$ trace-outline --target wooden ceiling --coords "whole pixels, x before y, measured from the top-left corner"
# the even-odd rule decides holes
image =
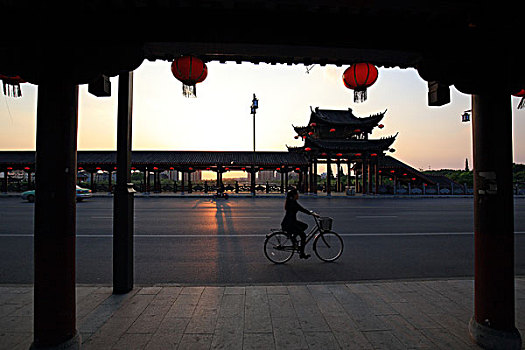
[[[446,85],[456,84],[468,93],[487,83],[487,78],[493,75],[495,84],[513,91],[525,86],[525,71],[518,52],[520,43],[522,5],[508,6],[505,1],[494,3],[476,0],[442,1],[336,0],[208,0],[204,1],[192,0],[80,0],[70,1],[0,0],[0,13],[13,15],[3,17],[3,34],[0,43],[0,73],[24,75],[28,80],[40,83],[60,72],[82,83],[89,81],[96,72],[114,76],[122,69],[134,69],[144,60],[170,60],[183,54],[198,55],[208,61],[226,61],[281,64],[326,64],[345,65],[366,60],[381,67],[417,68],[423,79],[439,81]]]

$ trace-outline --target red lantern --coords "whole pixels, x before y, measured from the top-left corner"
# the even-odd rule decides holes
[[[335,128],[332,128],[328,131],[333,132],[337,131],[336,130]]]
[[[186,97],[196,97],[196,84],[205,80],[207,76],[207,67],[205,63],[197,57],[189,56],[183,56],[174,60],[171,66],[171,70],[174,76],[183,83],[183,95]]]
[[[299,135],[297,135],[293,137],[295,138],[293,139],[298,139],[299,137]]]
[[[193,171],[193,168],[191,167],[187,168],[190,170],[188,171]]]
[[[410,180],[415,181],[417,179],[414,177]]]
[[[314,127],[318,125],[314,122],[313,122],[309,124],[311,125],[309,126]]]
[[[355,155],[356,157],[360,157],[361,155],[361,153],[356,153]]]
[[[378,126],[381,130],[384,126],[383,124],[379,124]]]
[[[83,170],[83,167],[78,167],[78,170]]]
[[[359,129],[355,129],[354,131],[355,133],[359,133],[362,131]]]
[[[373,157],[377,156],[377,153],[371,153],[370,156]]]
[[[521,90],[515,94],[512,95],[516,97],[521,97],[521,101],[519,103],[517,108],[519,109],[523,109],[525,106],[525,89],[523,89]]]
[[[308,132],[308,135],[312,136],[314,133],[312,132]]]
[[[158,170],[158,167],[153,167],[153,170]]]
[[[328,154],[324,152],[320,154],[322,155],[320,156],[325,156]]]
[[[345,87],[349,88],[354,90],[354,102],[362,102],[367,99],[366,88],[374,84],[377,79],[378,75],[378,71],[376,67],[369,63],[356,63],[347,68],[343,74],[343,80]]]
[[[305,151],[309,152],[307,151],[311,151],[311,148],[310,147],[306,147],[305,150]]]
[[[8,76],[0,74],[0,80],[2,80],[3,85],[3,89],[4,95],[17,98],[22,96],[22,92],[20,86],[21,83],[25,83],[27,81],[23,80],[20,76]]]

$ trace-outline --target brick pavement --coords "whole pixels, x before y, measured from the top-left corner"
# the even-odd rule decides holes
[[[83,349],[265,349],[478,349],[468,338],[468,322],[472,314],[473,280],[452,279],[448,280],[378,281],[348,283],[232,286],[151,286],[137,287],[127,295],[112,295],[110,286],[77,286],[77,326],[82,335]],[[0,286],[0,349],[28,349],[32,340],[32,286]],[[525,335],[525,278],[519,276],[516,281],[517,328]]]

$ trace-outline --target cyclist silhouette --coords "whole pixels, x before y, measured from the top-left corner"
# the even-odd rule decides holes
[[[311,256],[309,254],[305,254],[304,250],[306,237],[305,231],[309,226],[305,223],[297,220],[296,215],[298,211],[302,212],[309,215],[318,215],[311,211],[310,211],[301,206],[297,201],[299,197],[297,189],[291,189],[287,194],[284,207],[286,212],[281,224],[282,229],[290,234],[300,237],[301,243],[299,248],[300,252],[300,258],[307,259]]]

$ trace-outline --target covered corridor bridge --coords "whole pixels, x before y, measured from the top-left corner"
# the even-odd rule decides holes
[[[288,173],[293,171],[299,173],[300,187],[306,177],[309,163],[306,157],[302,154],[285,151],[259,151],[255,152],[245,151],[150,151],[143,150],[131,152],[131,169],[140,171],[144,173],[144,179],[149,178],[148,174],[153,173],[156,179],[159,173],[168,170],[176,170],[182,173],[182,188],[184,192],[184,183],[186,175],[198,170],[206,170],[216,172],[218,187],[222,182],[222,173],[230,171],[245,171],[250,174],[265,170],[277,171],[282,174],[281,178],[282,184],[287,184]],[[83,170],[92,174],[100,170],[112,172],[117,170],[117,151],[77,151],[77,170]],[[0,172],[6,172],[14,170],[23,170],[30,174],[35,171],[35,151],[0,151]],[[7,192],[7,184],[8,178],[4,175],[2,188]],[[251,187],[251,192],[255,194],[255,189]]]
[[[475,284],[474,313],[468,328],[473,340],[484,347],[494,349],[521,349],[521,337],[515,326],[514,256],[514,215],[512,189],[512,95],[525,88],[525,66],[518,48],[523,25],[524,2],[498,2],[478,0],[399,1],[301,0],[188,0],[26,1],[0,0],[3,28],[9,29],[0,41],[0,74],[23,79],[38,86],[36,141],[36,186],[39,192],[35,202],[34,237],[34,348],[79,348],[80,344],[76,323],[75,270],[76,215],[75,192],[77,155],[78,85],[104,81],[103,76],[119,76],[117,123],[117,182],[114,201],[113,273],[115,293],[125,293],[133,289],[133,192],[130,188],[133,71],[145,60],[172,60],[183,55],[197,56],[206,61],[224,61],[282,64],[348,65],[359,62],[368,62],[380,67],[414,68],[428,84],[428,106],[441,106],[450,102],[450,86],[472,96],[472,132],[474,179]],[[103,83],[98,94],[108,94]]]

